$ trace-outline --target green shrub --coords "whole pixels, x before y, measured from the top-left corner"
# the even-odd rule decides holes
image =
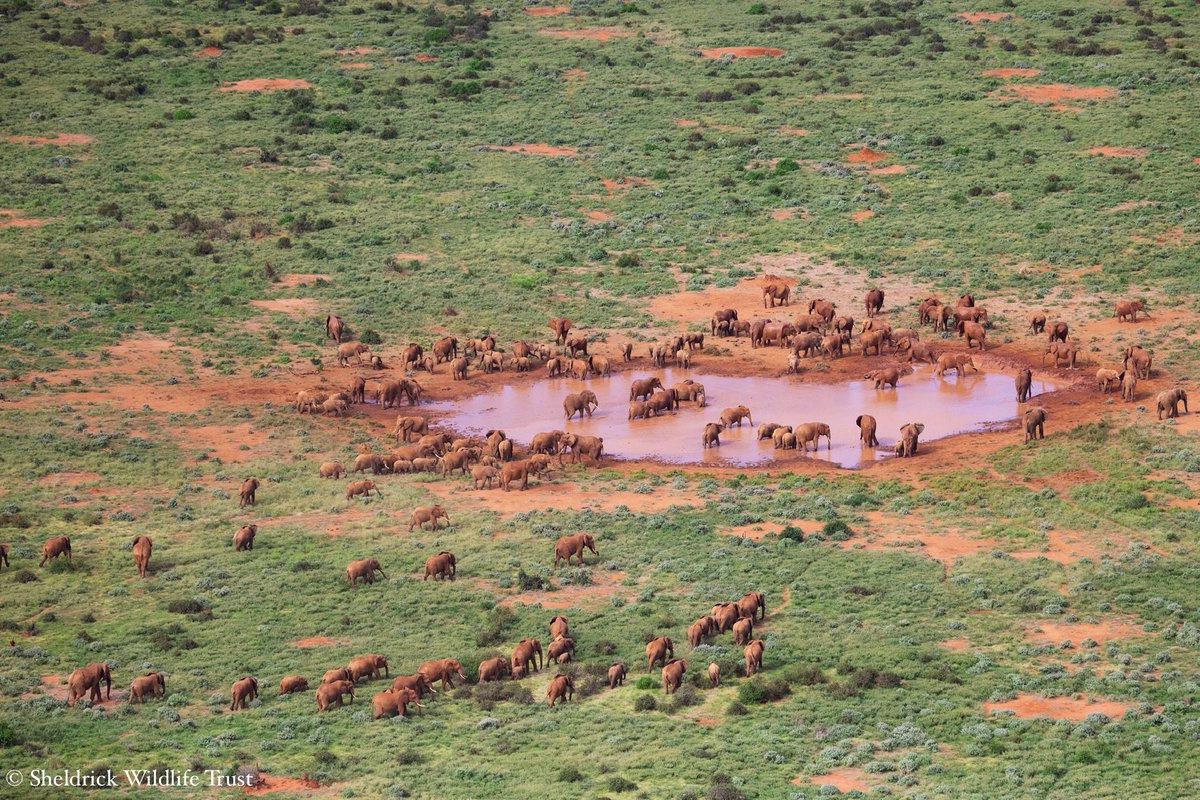
[[[657,707],[657,703],[654,697],[648,694],[643,694],[638,696],[634,703],[634,709],[637,711],[654,711]]]
[[[850,538],[854,534],[851,529],[842,519],[834,519],[826,522],[822,529],[822,533],[825,537],[834,541],[844,541]]]
[[[637,784],[620,776],[610,776],[605,783],[607,790],[615,792],[622,792],[631,791],[637,789]]]

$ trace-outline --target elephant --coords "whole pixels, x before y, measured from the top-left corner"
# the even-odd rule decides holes
[[[1106,395],[1115,388],[1119,387],[1121,381],[1120,372],[1112,369],[1102,368],[1097,370],[1096,377],[1097,385],[1097,389]]]
[[[586,412],[587,417],[592,417],[593,410],[598,407],[598,400],[594,392],[587,390],[577,393],[569,394],[564,398],[563,405],[567,420],[571,420],[577,413],[581,420]]]
[[[577,379],[584,379],[588,377],[590,369],[588,359],[571,359],[568,364],[567,371],[570,376]]]
[[[553,318],[548,321],[548,327],[554,332],[556,344],[562,345],[566,343],[568,332],[570,331],[572,324],[571,320],[565,317]]]
[[[372,698],[373,720],[377,720],[387,716],[397,715],[403,717],[408,715],[407,705],[412,702],[419,709],[424,708],[419,702],[415,692],[409,689],[389,689],[375,694]]]
[[[766,609],[765,593],[754,591],[748,592],[736,602],[739,612],[743,617],[756,618],[756,616],[761,615],[760,619],[765,619]]]
[[[935,332],[940,331],[949,331],[949,322],[953,319],[954,311],[950,306],[941,306],[936,309],[936,313],[933,322],[933,328]]]
[[[1059,341],[1060,342],[1066,342],[1069,332],[1069,327],[1067,323],[1060,321],[1051,326],[1049,333],[1048,340],[1051,342]]]
[[[478,667],[478,679],[480,683],[499,681],[512,674],[510,663],[506,658],[499,656],[481,661]]]
[[[281,678],[279,686],[279,695],[283,695],[305,691],[309,688],[308,682],[306,678],[300,675],[289,675]]]
[[[840,315],[834,318],[830,327],[831,332],[836,333],[843,333],[852,334],[855,322],[854,318],[847,315]],[[819,330],[819,326],[814,326],[813,330]]]
[[[954,318],[956,323],[962,321],[978,322],[986,327],[991,323],[987,309],[981,306],[965,307],[961,306],[954,309]]]
[[[326,400],[320,406],[323,414],[327,415],[331,413],[335,416],[347,416],[349,412],[349,406],[348,402],[340,398],[333,397]]]
[[[569,635],[569,624],[568,619],[560,615],[556,615],[549,623],[549,631],[552,639],[555,639]]]
[[[844,333],[838,334],[831,334],[824,336],[821,340],[821,354],[828,359],[840,358],[843,354],[844,348],[849,342],[849,335]]]
[[[453,677],[456,676],[465,681],[467,677],[460,662],[453,658],[446,658],[423,662],[417,671],[425,676],[426,680],[431,684],[439,680],[441,681],[443,689],[454,688]]]
[[[572,357],[576,357],[580,355],[587,356],[588,352],[589,338],[586,336],[577,336],[567,340],[565,345],[568,352]]]
[[[424,674],[418,672],[411,675],[403,676],[399,676],[393,680],[391,687],[393,690],[407,688],[413,690],[416,694],[418,698],[423,698],[426,692],[433,694],[438,693],[432,687]]]
[[[895,446],[896,454],[902,457],[911,457],[917,454],[919,442],[919,436],[925,428],[924,423],[907,423],[900,428],[900,439]]]
[[[547,698],[548,704],[552,707],[559,701],[565,702],[572,699],[575,689],[574,679],[571,676],[559,673],[554,676],[548,685],[547,692]]]
[[[466,447],[466,448],[446,453],[439,463],[439,470],[443,476],[447,476],[458,470],[465,476],[470,465],[480,459],[482,455],[482,449],[474,447]]]
[[[372,370],[378,371],[386,369],[387,367],[380,356],[376,354],[371,354],[369,361],[369,365]]]
[[[294,406],[297,413],[312,413],[316,407],[323,403],[328,396],[323,393],[304,391],[300,391],[296,393]]]
[[[821,298],[810,300],[808,307],[808,313],[821,316],[827,325],[832,320],[835,315],[836,304]]]
[[[856,418],[855,423],[860,429],[860,439],[864,447],[876,447],[880,445],[876,435],[877,427],[877,421],[872,415],[861,415]]]
[[[764,343],[764,332],[767,325],[772,323],[770,320],[758,319],[752,320],[749,334],[751,341],[752,348],[756,348]]]
[[[356,683],[362,678],[377,679],[381,677],[381,670],[386,670],[388,663],[386,658],[379,654],[370,654],[352,658],[347,665],[351,682]]]
[[[1042,357],[1043,364],[1047,355],[1052,355],[1054,360],[1055,366],[1067,366],[1074,369],[1076,366],[1078,351],[1074,344],[1059,342],[1052,342],[1047,347]]]
[[[788,285],[782,283],[770,282],[762,287],[763,308],[775,307],[777,300],[779,305],[784,306],[789,305],[791,289]]]
[[[358,364],[362,364],[362,354],[370,351],[369,346],[361,342],[348,342],[339,345],[337,351],[337,359],[339,366],[350,367],[350,359],[355,358]]]
[[[425,563],[425,570],[423,581],[433,576],[436,582],[437,579],[454,581],[456,577],[456,557],[450,551],[442,551],[428,557]]]
[[[550,464],[550,457],[544,454],[536,454],[525,460],[508,462],[504,464],[500,471],[500,480],[501,488],[505,491],[509,491],[511,483],[521,480],[520,489],[527,490],[529,476],[538,474],[548,468]]]
[[[370,661],[375,666],[374,678],[379,678],[379,670],[382,670],[385,677],[390,677],[388,659],[382,654],[373,653],[371,654],[366,654],[353,660],[356,661]]]
[[[655,390],[664,388],[659,377],[651,377],[633,381],[631,385],[629,399],[631,401],[647,399]]]
[[[259,479],[252,477],[247,477],[243,482],[239,491],[239,508],[248,505],[252,506],[256,505],[256,492],[260,485]]]
[[[577,555],[579,559],[579,565],[582,566],[584,562],[584,550],[589,550],[598,556],[593,535],[583,532],[560,537],[554,545],[554,558],[552,568],[556,569],[560,560],[566,560],[567,566],[571,566],[571,558]]]
[[[350,562],[345,571],[347,580],[354,586],[358,579],[362,578],[364,584],[374,582],[374,574],[377,570],[383,578],[387,578],[378,560],[373,558],[367,558]]]
[[[865,305],[866,311],[868,318],[873,317],[881,311],[884,303],[884,292],[876,288],[869,289],[865,296]]]
[[[689,642],[692,648],[699,646],[703,641],[703,639],[715,631],[717,623],[715,619],[710,615],[705,615],[692,623],[688,629],[688,636]]]
[[[406,443],[410,441],[410,435],[414,434],[419,438],[429,433],[427,418],[416,416],[398,415],[393,432],[394,437],[398,440],[402,439]]]
[[[654,417],[656,414],[655,406],[648,401],[634,401],[629,403],[627,418],[628,420],[641,419],[648,419]]]
[[[9,556],[9,545],[5,543],[0,543],[0,567],[10,567]]]
[[[1029,368],[1023,367],[1018,372],[1015,379],[1015,383],[1017,394],[1017,399],[1020,404],[1026,402],[1031,398],[1032,378],[1032,373]]]
[[[503,371],[503,367],[504,363],[503,354],[497,351],[486,351],[480,354],[478,366],[486,374]]]
[[[901,350],[908,349],[915,342],[919,342],[919,331],[912,328],[904,328],[902,329],[894,329],[887,332],[885,340],[892,345],[893,353],[897,353]]]
[[[611,376],[611,362],[608,357],[593,354],[588,357],[587,361],[589,370],[593,375],[600,376]]]
[[[791,429],[789,425],[787,428],[778,429],[773,435],[773,443],[775,449],[796,449],[798,446],[798,439],[795,433]]]
[[[907,340],[900,340],[902,346],[899,348],[905,353],[905,361],[922,361],[932,364],[936,363],[938,355],[930,344],[923,342]]]
[[[749,642],[744,648],[745,670],[747,677],[751,677],[761,670],[762,666],[763,655],[765,648],[765,643],[762,639],[757,639]]]
[[[368,480],[353,481],[347,486],[345,498],[348,501],[357,496],[369,497],[373,490],[378,497],[382,497],[381,493],[374,481]],[[400,460],[393,461],[393,467]]]
[[[1024,420],[1025,442],[1027,443],[1033,439],[1040,439],[1044,438],[1044,422],[1047,417],[1047,412],[1045,408],[1041,407],[1034,407],[1027,410],[1024,415]]]
[[[971,349],[972,343],[977,343],[981,351],[986,350],[986,332],[983,326],[978,323],[965,320],[958,322],[956,327],[960,337],[966,337],[967,343],[967,350]]]
[[[819,355],[821,351],[822,339],[821,334],[814,332],[797,333],[793,340],[792,350],[793,354],[807,358]]]
[[[486,446],[486,451],[488,455],[494,458],[500,458],[501,455],[499,446],[501,442],[506,441],[507,437],[504,431],[492,429],[488,431],[484,439]]]
[[[570,449],[572,456],[572,462],[577,463],[582,456],[586,456],[592,460],[593,464],[598,465],[603,453],[603,438],[594,436],[581,436],[571,433],[567,433],[562,440],[564,451]]]
[[[1044,312],[1038,311],[1032,311],[1028,316],[1028,321],[1031,333],[1035,334],[1044,333],[1047,321],[1047,316]]]
[[[863,378],[874,381],[874,387],[877,391],[890,385],[892,389],[896,389],[898,381],[901,375],[900,369],[895,367],[891,367],[868,372]]]
[[[705,400],[705,390],[703,385],[690,380],[686,380],[680,383],[674,384],[672,388],[675,392],[677,400],[684,401],[695,402],[698,407],[703,407],[706,405]]]
[[[973,295],[969,293],[965,293],[959,296],[956,306],[961,307],[973,307],[975,304],[975,299]]]
[[[866,358],[869,350],[874,349],[877,356],[882,354],[881,347],[886,338],[886,332],[882,331],[868,331],[860,334],[859,341],[862,356]]]
[[[345,327],[344,322],[340,316],[329,314],[325,321],[327,336],[333,339],[337,343],[341,344],[342,334]]]
[[[760,344],[764,347],[774,343],[781,347],[789,345],[792,339],[798,332],[796,326],[791,323],[776,323],[772,322],[765,325],[761,333]]]
[[[324,673],[320,684],[326,684],[341,681],[351,681],[352,678],[350,670],[346,667],[341,667],[329,670]]]
[[[1164,410],[1168,419],[1179,417],[1178,405],[1181,401],[1184,407],[1184,413],[1190,413],[1188,406],[1188,397],[1185,389],[1176,387],[1159,393],[1156,398],[1158,419],[1162,420]]]
[[[1146,312],[1144,302],[1136,300],[1123,300],[1116,303],[1114,316],[1121,322],[1128,320],[1132,322],[1137,322],[1137,313],[1142,312],[1148,319],[1150,315]]]
[[[733,602],[727,602],[714,605],[711,610],[710,615],[714,620],[716,624],[716,629],[718,633],[723,633],[731,629],[733,625],[741,616],[741,611],[737,604]]]
[[[243,710],[247,707],[248,701],[255,699],[258,693],[258,682],[256,678],[252,676],[245,676],[234,682],[231,687],[231,705],[229,709],[231,711]]]
[[[71,542],[69,537],[65,536],[56,536],[48,539],[44,542],[42,550],[42,557],[38,567],[44,566],[47,561],[65,554],[69,563],[72,559]]]
[[[663,689],[666,694],[673,694],[679,687],[681,683],[683,674],[686,670],[687,664],[686,660],[673,658],[662,666],[662,683]]]
[[[622,360],[625,362],[631,362],[633,359],[633,343],[626,343],[621,348]]]
[[[419,448],[428,447],[433,452],[439,455],[444,454],[449,448],[454,438],[450,434],[444,433],[428,434],[421,437],[414,445]]]
[[[721,323],[726,323],[724,329],[727,333],[732,330],[731,322],[737,321],[738,318],[736,309],[720,309],[713,313],[711,320],[711,326],[710,334],[716,336],[720,327]]]
[[[666,346],[662,344],[651,344],[648,349],[648,356],[655,365],[661,367],[665,365],[668,351]]]
[[[739,405],[738,406],[724,409],[720,416],[720,423],[727,428],[736,425],[742,427],[742,420],[745,419],[749,424],[753,425],[750,411],[746,405]]]
[[[366,395],[365,391],[366,383],[365,379],[361,376],[355,376],[350,393],[352,403],[365,404],[366,400]]]
[[[513,357],[522,360],[532,357],[534,350],[533,346],[523,340],[518,340],[513,343],[512,350]]]
[[[726,425],[719,423],[710,423],[705,425],[702,435],[702,448],[708,448],[720,446],[719,434],[725,430]]]
[[[411,460],[412,468],[411,472],[432,472],[436,471],[438,464],[437,459],[432,457],[418,457]]]
[[[734,636],[734,642],[738,645],[744,645],[748,644],[753,635],[754,620],[750,618],[744,617],[735,622],[732,629]]]
[[[542,646],[539,640],[525,637],[515,646],[511,656],[511,671],[514,678],[524,677],[528,675],[531,663],[535,672],[544,666]]]
[[[245,524],[234,534],[233,541],[235,548],[235,552],[253,550],[253,544],[257,531],[257,524]]]
[[[934,313],[942,304],[939,298],[931,296],[925,298],[920,302],[918,312],[919,324],[927,324],[933,322]]]
[[[787,428],[789,431],[791,427],[772,422],[768,423],[760,424],[757,429],[757,440],[761,441],[773,438],[774,432],[778,429]]]
[[[418,343],[410,342],[405,348],[401,356],[402,368],[405,370],[416,369],[423,360],[424,350]]]
[[[470,360],[466,356],[454,358],[450,363],[451,374],[454,381],[466,380]]]
[[[685,344],[689,350],[702,349],[704,348],[704,334],[701,332],[689,332],[684,335]]]
[[[315,694],[318,713],[327,710],[332,707],[340,707],[344,705],[343,696],[348,695],[352,704],[354,697],[354,682],[345,680],[341,680],[323,684],[317,687]]]
[[[808,452],[807,447],[809,442],[813,442],[815,453],[819,448],[819,440],[823,435],[827,440],[827,450],[831,450],[831,430],[829,424],[817,422],[808,422],[797,426],[794,430],[804,452]]]
[[[440,505],[436,504],[432,506],[424,506],[415,508],[411,514],[409,531],[411,532],[419,524],[423,531],[425,523],[432,522],[432,530],[438,530],[438,518],[445,518],[448,527],[452,524],[448,517],[447,513]]]
[[[165,675],[160,672],[150,672],[134,679],[131,684],[129,694],[129,701],[132,705],[135,700],[140,703],[144,703],[147,697],[155,698],[165,696]]]
[[[707,669],[710,684],[710,688],[715,688],[719,686],[720,682],[720,666],[715,662],[710,662]]]
[[[646,646],[646,656],[648,665],[647,672],[651,673],[656,662],[661,662],[665,665],[669,658],[674,658],[674,648],[672,640],[666,636],[658,636],[649,641]]]
[[[563,664],[569,662],[573,656],[576,648],[575,642],[572,638],[564,636],[556,639],[549,644],[546,653],[546,658],[559,664]]]
[[[1132,363],[1134,377],[1138,379],[1149,379],[1152,366],[1152,353],[1137,345],[1133,345],[1125,349],[1124,356],[1123,368],[1129,370]]]
[[[471,473],[473,484],[475,489],[491,488],[493,482],[498,481],[500,474],[500,470],[494,467],[480,464],[476,465],[471,468]]]
[[[341,462],[323,462],[319,468],[320,477],[327,478],[339,479],[346,474],[346,470],[344,466]]]
[[[453,359],[458,357],[458,340],[452,336],[446,336],[434,342],[431,348],[436,363],[449,362]]]
[[[736,320],[728,323],[721,323],[728,326],[727,334],[737,337],[750,336],[752,329],[752,323],[749,321],[740,321]]]
[[[628,673],[628,667],[622,661],[617,661],[610,665],[608,669],[607,674],[610,689],[615,689],[623,683]]]
[[[105,685],[105,691],[103,699],[110,700],[112,683],[111,670],[106,662],[92,662],[85,666],[72,671],[68,677],[68,693],[67,706],[73,706],[86,694],[90,694],[90,699],[93,704],[99,703],[102,699],[100,687],[102,681]]]
[[[1121,371],[1121,382],[1122,400],[1128,402],[1133,402],[1136,397],[1136,393],[1137,379],[1132,371]]]
[[[139,578],[145,578],[149,561],[151,557],[153,544],[150,536],[140,535],[133,540],[132,547],[132,551],[135,564]]]
[[[975,369],[976,373],[979,371],[973,361],[972,357],[966,354],[956,354],[946,353],[941,355],[938,359],[934,369],[934,374],[940,377],[948,370],[953,370],[960,376],[965,374],[968,368]]]
[[[687,369],[691,369],[691,354],[689,350],[681,349],[675,352],[675,359],[676,363],[680,368]]]

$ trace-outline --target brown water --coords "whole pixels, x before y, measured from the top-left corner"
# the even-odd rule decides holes
[[[606,457],[719,466],[763,465],[800,458],[820,459],[851,468],[894,455],[891,446],[897,441],[899,426],[909,422],[924,422],[923,442],[1013,421],[1020,412],[1012,376],[996,372],[937,378],[929,365],[921,365],[913,375],[902,376],[898,389],[875,390],[872,382],[863,380],[834,384],[805,384],[789,378],[722,377],[671,369],[630,371],[611,378],[549,378],[517,386],[507,386],[459,401],[433,404],[449,413],[438,421],[462,433],[480,435],[491,429],[501,429],[520,444],[527,444],[535,433],[556,429],[603,437]],[[703,409],[684,402],[678,411],[645,420],[627,420],[629,387],[632,380],[658,375],[666,387],[689,378],[706,386],[707,404]],[[819,453],[776,450],[770,440],[757,441],[756,425],[771,422],[794,426],[812,421],[829,423],[832,431],[832,450],[823,439]],[[741,404],[749,406],[755,424],[729,428],[721,434],[721,447],[705,449],[700,445],[704,423],[717,421],[723,408]],[[562,406],[563,397],[587,388],[596,394],[600,404],[593,417],[566,421]],[[877,418],[879,449],[861,448],[855,417],[865,413]],[[1034,380],[1033,396],[1054,390],[1052,383]]]

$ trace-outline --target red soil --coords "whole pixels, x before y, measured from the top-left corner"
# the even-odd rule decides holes
[[[1133,708],[1133,704],[1119,701],[1101,701],[1084,698],[1061,697],[1047,698],[1034,695],[1023,694],[1012,700],[1000,702],[985,701],[982,705],[986,714],[999,710],[1011,710],[1019,717],[1049,717],[1055,719],[1064,719],[1078,722],[1084,720],[1088,714],[1100,712],[1113,719],[1119,719],[1129,710]]]
[[[220,91],[266,91],[300,89],[311,88],[312,84],[302,79],[264,78],[246,79],[230,83],[220,87]]]
[[[363,55],[378,52],[378,48],[367,46],[359,46],[359,47],[339,49],[334,52],[338,55]]]
[[[525,154],[570,157],[576,156],[578,152],[577,148],[570,146],[558,146],[542,143],[526,143],[520,144],[503,146],[497,145],[490,146],[489,149],[507,152],[513,152]]]
[[[319,273],[291,273],[280,277],[281,278],[276,285],[283,287],[295,287],[302,284],[314,283],[319,279],[329,281],[331,277],[327,274]]]
[[[605,42],[618,38],[630,37],[635,35],[635,31],[617,27],[593,27],[567,30],[560,30],[542,29],[537,32],[541,34],[570,39],[591,40]]]
[[[418,53],[413,56],[413,60],[419,62],[435,62],[439,60],[437,56],[427,53]]]
[[[195,57],[218,57],[224,54],[221,48],[214,46],[208,46],[201,49],[195,53]]]
[[[790,781],[795,785],[802,785],[806,784],[817,785],[831,784],[838,788],[841,793],[855,790],[866,793],[871,789],[867,781],[867,773],[861,769],[850,767],[834,768],[824,775],[800,776]]]
[[[1092,155],[1116,157],[1140,158],[1145,156],[1148,152],[1147,148],[1114,146],[1094,146],[1088,152]]]
[[[853,163],[872,163],[887,159],[891,155],[882,151],[876,151],[867,146],[848,155],[847,161]]]
[[[1152,205],[1152,201],[1145,199],[1125,201],[1106,209],[1107,212],[1112,213],[1131,210]]]
[[[570,12],[570,6],[532,6],[522,9],[527,13],[534,16],[550,16],[566,14]]]
[[[941,642],[941,646],[954,651],[962,651],[970,648],[970,644],[968,640],[964,638],[957,639],[951,639]]]
[[[601,182],[605,189],[611,194],[620,191],[624,191],[636,185],[649,185],[653,182],[646,178],[630,176],[627,176],[614,179],[602,178]]]
[[[994,22],[1007,19],[1016,19],[1015,15],[1007,12],[961,12],[957,15],[972,24],[978,24],[981,22]]]
[[[25,228],[34,227],[39,227],[48,224],[51,220],[43,218],[28,218],[19,215],[23,212],[13,209],[0,209],[0,228],[9,227]]]
[[[778,128],[779,132],[791,135],[803,136],[809,134],[808,129],[785,127]]]
[[[883,176],[905,174],[907,171],[907,166],[899,164],[895,164],[882,167],[868,169],[868,173],[872,175],[879,175]]]
[[[683,118],[677,118],[673,121],[677,126],[684,127],[695,127],[699,125],[699,122],[695,120]]]
[[[723,535],[736,536],[756,541],[760,541],[765,536],[769,534],[778,534],[784,527],[781,523],[767,522],[749,523],[744,525],[726,528],[717,528],[716,532]]]
[[[310,778],[298,778],[270,775],[259,772],[258,783],[252,787],[244,787],[245,795],[261,795],[278,792],[286,792],[293,795],[309,797],[316,796],[333,796],[334,786],[323,786],[315,780]]]
[[[294,640],[289,643],[293,646],[301,648],[322,647],[327,646],[348,645],[349,641],[318,635]]]
[[[780,221],[789,219],[795,216],[796,210],[795,208],[783,208],[771,211],[771,218],[775,220],[780,220]]]
[[[874,211],[869,209],[865,209],[852,212],[850,215],[850,219],[855,222],[861,222],[874,216]]]
[[[786,54],[783,50],[776,48],[744,46],[740,47],[725,47],[703,49],[699,50],[704,57],[715,59],[728,55],[740,58],[747,58],[767,56],[777,57]]]
[[[369,69],[372,65],[368,62],[349,62],[347,63],[339,63],[338,66],[344,69]]]
[[[572,68],[567,70],[563,73],[563,77],[567,79],[580,78],[588,76],[588,72],[579,68]]]
[[[279,298],[268,300],[255,300],[249,301],[251,305],[268,310],[299,317],[315,312],[317,301],[313,298]]]
[[[407,261],[411,260],[424,261],[428,260],[429,255],[425,253],[396,252],[391,256],[398,261]]]
[[[605,210],[593,209],[588,209],[580,206],[579,210],[589,221],[596,222],[604,222],[613,220],[616,217],[610,212]]]
[[[1049,84],[1015,84],[1004,87],[996,96],[1006,96],[1015,95],[1022,99],[1039,104],[1049,104],[1052,109],[1064,111],[1075,111],[1082,110],[1077,106],[1068,105],[1063,101],[1101,101],[1117,96],[1117,90],[1111,87],[1101,86],[1082,86],[1059,83]]]
[[[996,68],[992,69],[984,70],[982,74],[989,77],[1032,77],[1041,74],[1042,70],[1033,68]]]
[[[1076,622],[1072,623],[1045,621],[1041,620],[1029,623],[1025,626],[1024,633],[1027,640],[1057,644],[1062,641],[1067,640],[1077,644],[1084,639],[1092,639],[1102,644],[1107,641],[1145,635],[1141,626],[1128,620],[1116,619],[1108,619],[1098,623]]]
[[[85,145],[93,142],[95,138],[90,135],[78,133],[57,133],[47,136],[33,136],[11,135],[6,137],[6,141],[31,146],[40,146],[44,145],[65,146]]]

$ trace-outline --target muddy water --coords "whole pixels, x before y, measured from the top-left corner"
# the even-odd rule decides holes
[[[496,427],[524,445],[538,432],[556,429],[603,437],[606,457],[719,466],[763,465],[800,458],[820,459],[851,468],[894,455],[890,447],[898,438],[898,427],[908,422],[924,422],[923,442],[1015,420],[1019,413],[1012,376],[995,372],[937,378],[927,364],[902,378],[898,389],[876,390],[868,380],[824,385],[802,383],[788,378],[723,377],[671,369],[630,371],[611,378],[551,378],[476,395],[457,402],[436,404],[446,415],[439,422],[464,433],[481,434]],[[627,420],[630,381],[658,375],[667,388],[689,377],[705,386],[708,404],[703,409],[684,402],[678,411],[645,420]],[[827,422],[832,428],[832,449],[823,440],[819,452],[776,451],[771,441],[756,441],[756,425],[771,422],[794,426],[809,421]],[[755,424],[731,427],[721,434],[720,448],[701,448],[701,433],[705,423],[717,420],[723,408],[741,404],[749,406]],[[596,393],[600,404],[593,417],[566,421],[562,406],[563,397],[586,388]],[[878,420],[879,449],[861,448],[854,419],[865,412]],[[1050,383],[1034,380],[1033,396],[1054,390]]]

